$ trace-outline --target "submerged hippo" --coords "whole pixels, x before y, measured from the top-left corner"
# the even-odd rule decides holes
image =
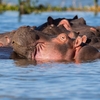
[[[11,47],[11,44],[12,38],[15,32],[15,30],[14,30],[10,32],[1,33],[0,36],[0,47]]]
[[[86,35],[88,39],[90,39],[89,45],[98,48],[96,49],[100,49],[100,28],[98,27],[91,26],[87,25],[85,20],[82,18],[77,19],[73,20],[70,22],[67,21],[69,20],[63,19],[59,22],[59,25],[63,25],[66,29],[67,30],[75,32],[74,33],[74,35],[71,35],[71,38],[77,38],[77,36],[81,36]],[[68,27],[69,26],[71,27]],[[78,34],[75,34],[76,33]]]
[[[56,26],[59,26],[57,25],[61,22],[60,21],[64,19],[68,21],[69,22],[74,21],[72,20],[78,19],[78,16],[77,15],[75,16],[71,19],[63,18],[58,18],[54,19],[50,16],[47,18],[47,22],[46,22],[39,26],[34,29],[41,31],[44,30],[47,26],[52,24]]]
[[[91,46],[87,45],[86,44],[87,39],[86,35],[82,36],[83,37],[79,36],[75,39],[71,39],[68,35],[69,34],[64,33],[61,31],[60,30],[58,35],[49,35],[39,31],[33,30],[32,31],[30,27],[20,27],[16,32],[12,42],[12,46],[15,52],[21,57],[37,61],[37,62],[42,61],[42,62],[53,61],[75,61],[77,63],[84,61],[98,59],[96,58],[100,58],[100,54],[98,50],[95,48]],[[20,34],[20,38],[18,34],[18,32]]]

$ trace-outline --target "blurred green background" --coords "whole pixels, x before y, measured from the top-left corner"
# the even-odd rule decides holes
[[[6,11],[9,10],[14,11],[18,11],[22,14],[28,14],[34,12],[41,13],[39,12],[52,11],[76,11],[74,10],[81,11],[94,11],[99,12],[100,10],[100,6],[99,8],[100,2],[100,0],[55,0],[51,2],[50,0],[0,0],[0,12]]]

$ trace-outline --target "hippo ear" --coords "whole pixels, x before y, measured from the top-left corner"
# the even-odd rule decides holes
[[[95,33],[97,31],[96,28],[91,27],[90,30],[91,32]]]
[[[82,38],[79,36],[78,36],[75,41],[74,47],[76,48],[76,47],[80,46],[82,42]]]
[[[88,36],[84,35],[82,37],[82,43],[86,43],[87,39],[87,37]]]
[[[96,34],[98,30],[95,28],[91,27],[90,30],[94,35],[98,35]]]
[[[74,47],[78,47],[79,46],[83,43],[86,43],[87,39],[86,35],[84,35],[81,37],[79,36],[76,38]]]
[[[59,22],[58,26],[63,25],[65,29],[69,30],[73,30],[71,28],[71,26],[68,20],[64,19],[63,19]]]
[[[73,17],[75,18],[72,19],[78,19],[78,16],[77,15]]]
[[[47,18],[47,21],[48,25],[54,24],[53,23],[54,19],[50,16]]]

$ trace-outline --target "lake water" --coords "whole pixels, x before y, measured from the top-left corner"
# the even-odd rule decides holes
[[[52,100],[53,98],[63,100],[100,100],[100,59],[93,61],[79,64],[62,62],[63,63],[56,63],[58,62],[52,63],[36,64],[32,62],[25,60],[21,60],[17,61],[9,59],[0,59],[0,100],[48,100]],[[21,26],[26,25],[34,26],[34,25],[38,26],[45,22],[48,16],[52,16],[53,18],[64,17],[69,18],[73,18],[76,14],[77,16],[85,18],[86,21],[88,25],[99,26],[100,24],[100,13],[99,13],[95,16],[93,12],[46,12],[38,14],[33,13],[28,15],[22,15],[20,20],[18,17],[18,12],[7,12],[0,14],[0,31],[3,32],[11,31],[16,29]]]

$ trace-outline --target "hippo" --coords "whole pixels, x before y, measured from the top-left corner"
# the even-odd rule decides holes
[[[70,23],[70,28],[68,28],[68,21],[64,19],[60,21],[62,22],[59,23],[59,25],[63,25],[66,29],[67,30],[75,32],[74,33],[74,35],[69,36],[72,38],[77,38],[78,35],[82,36],[85,35],[87,36],[88,40],[90,40],[89,45],[96,47],[98,49],[100,49],[100,28],[98,27],[91,26],[87,25],[86,24],[85,19],[84,21],[82,17],[81,19],[76,19],[72,21],[72,24],[70,21],[69,25]]]
[[[11,47],[11,44],[12,38],[15,32],[15,30],[14,30],[10,32],[1,33],[0,36],[0,47]]]
[[[44,30],[47,26],[52,24],[56,26],[58,25],[61,20],[65,19],[69,22],[73,20],[78,19],[78,16],[76,15],[71,19],[63,18],[59,18],[53,19],[50,15],[47,19],[47,22],[46,22],[39,26],[34,29],[41,31]]]
[[[79,36],[75,39],[70,38],[67,34],[61,31],[59,31],[59,34],[53,34],[55,35],[50,34],[46,34],[40,31],[35,30],[31,30],[31,27],[27,27],[27,26],[25,27],[20,27],[16,32],[13,37],[12,41],[12,45],[14,52],[16,52],[19,56],[23,58],[32,60],[38,62],[56,62],[62,61],[71,62],[80,63],[86,61],[98,59],[100,58],[100,53],[97,49],[92,46],[89,46],[87,43],[86,45],[87,37],[86,35],[80,36]]]
[[[52,61],[64,61],[62,60],[70,62],[71,61],[75,61],[75,63],[79,63],[83,61],[92,60],[99,58],[100,58],[100,54],[98,50],[95,48],[91,46],[85,44],[87,39],[87,37],[85,35],[81,37],[79,35],[76,40],[74,40],[69,37],[68,36],[67,34],[63,33],[60,34],[56,37],[52,38],[48,41],[47,39],[47,41],[43,39],[42,41],[41,39],[37,41],[36,50],[35,55],[33,52],[32,55],[32,60],[33,58],[37,61],[42,61],[40,60],[45,61],[47,60]],[[52,57],[51,58],[51,53],[54,56]]]
[[[12,40],[11,45],[13,49],[13,51],[17,51],[15,52],[13,52],[11,56],[11,58],[15,59],[18,58],[27,58],[28,54],[27,53],[29,52],[26,52],[30,50],[29,49],[33,48],[30,46],[33,46],[37,39],[38,40],[39,39],[38,35],[36,35],[34,31],[36,30],[32,27],[28,26],[22,26],[18,28],[13,36]]]

